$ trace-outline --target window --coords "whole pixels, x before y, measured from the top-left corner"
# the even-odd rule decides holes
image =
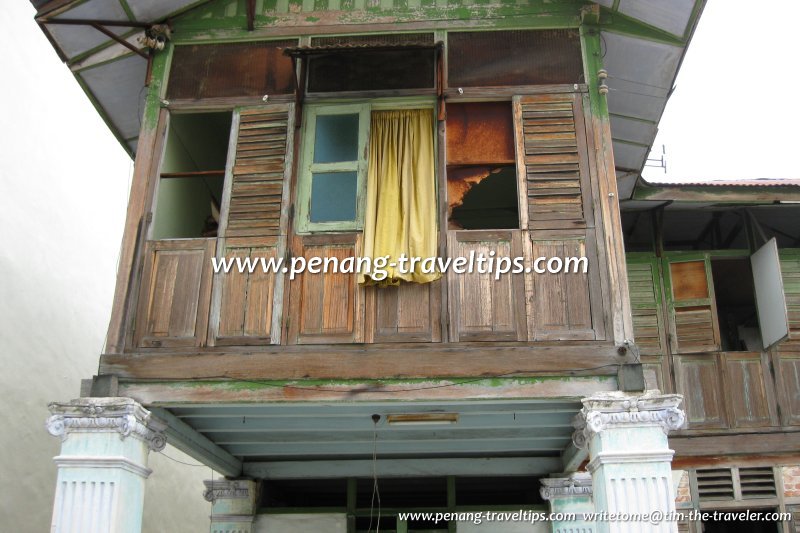
[[[361,200],[366,169],[366,149],[369,124],[369,104],[351,104],[345,105],[308,106],[305,116],[305,140],[303,150],[298,206],[299,230],[303,232],[333,230],[350,230],[359,229],[364,221]]]
[[[510,102],[482,102],[478,103],[449,103],[447,110],[447,164],[448,224],[450,229],[514,229],[519,227],[517,180],[515,162],[513,117]]]
[[[231,126],[231,112],[219,113],[175,114],[170,117],[170,123],[157,193],[152,239],[216,237],[217,232]]]

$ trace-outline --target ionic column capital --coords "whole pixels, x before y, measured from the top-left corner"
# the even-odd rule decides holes
[[[152,416],[148,410],[131,398],[112,398],[82,398],[63,403],[54,402],[48,405],[51,415],[46,422],[46,428],[51,435],[60,437],[64,442],[71,433],[92,433],[117,432],[123,441],[129,436],[146,442],[150,450],[161,451],[166,446],[165,423]]]
[[[585,448],[593,436],[608,429],[636,427],[660,427],[665,433],[682,428],[685,422],[685,412],[678,407],[684,398],[680,394],[662,394],[656,389],[639,394],[633,394],[617,391],[599,393],[582,400],[583,407],[573,421],[574,432],[572,439],[576,447]]]
[[[579,496],[584,496],[591,497],[592,493],[592,478],[590,474],[586,472],[575,472],[566,477],[550,478],[545,478],[541,479],[541,483],[540,494],[544,500],[549,501],[557,498]]]

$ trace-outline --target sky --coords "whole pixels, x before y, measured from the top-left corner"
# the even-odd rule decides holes
[[[676,80],[676,88],[661,119],[653,156],[659,156],[663,144],[666,150],[667,174],[659,169],[646,169],[645,178],[678,181],[692,181],[718,179],[800,178],[796,163],[800,138],[800,110],[792,93],[800,80],[796,61],[791,54],[797,45],[789,26],[791,15],[797,8],[797,0],[766,0],[762,2],[735,0],[710,0],[703,13]]]
[[[94,374],[107,327],[132,167],[132,163],[33,21],[34,10],[26,0],[5,1],[0,22],[6,46],[0,60],[2,113],[0,117],[0,357],[5,365],[0,377],[6,411],[13,409],[12,426],[0,432],[0,476],[14,480],[15,494],[0,499],[0,516],[23,516],[27,528],[43,531],[48,523],[55,469],[50,461],[59,444],[43,430],[47,402],[77,397],[80,379]],[[796,46],[791,25],[797,2],[786,0],[769,0],[760,3],[738,0],[711,0],[703,15],[662,120],[656,146],[666,145],[668,172],[650,168],[646,175],[652,179],[687,180],[758,178],[800,178],[797,169],[800,111],[793,93],[798,81],[797,65],[790,55]],[[179,491],[188,501],[200,503],[200,475]],[[153,475],[148,491],[162,482],[165,492],[174,486],[163,476]]]

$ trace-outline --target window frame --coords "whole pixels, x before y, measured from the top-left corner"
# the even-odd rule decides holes
[[[381,98],[355,101],[351,100],[306,104],[303,109],[303,123],[301,133],[301,145],[296,198],[296,223],[294,233],[301,234],[352,231],[363,231],[366,202],[366,186],[369,155],[368,144],[371,127],[371,115],[373,111],[401,110],[406,109],[429,109],[436,112],[436,103],[435,96],[420,96]],[[356,201],[356,218],[351,221],[313,222],[310,219],[310,207],[313,172],[344,172],[353,170],[357,172]],[[313,163],[317,116],[324,115],[351,114],[359,113],[358,157],[357,161],[330,163]],[[439,142],[435,120],[434,129],[431,133],[434,140],[434,151],[437,158],[434,177],[438,197],[439,178]]]
[[[297,233],[327,232],[334,231],[360,230],[363,226],[364,208],[363,203],[365,192],[367,164],[367,147],[369,132],[371,107],[369,102],[358,102],[360,103],[318,104],[307,105],[304,110],[302,138],[302,147],[297,196]],[[351,172],[356,171],[356,211],[354,220],[323,222],[312,222],[310,218],[311,210],[311,194],[313,173],[326,172]],[[351,161],[328,163],[314,163],[315,138],[316,134],[316,120],[319,116],[359,114],[359,122],[357,160]]]

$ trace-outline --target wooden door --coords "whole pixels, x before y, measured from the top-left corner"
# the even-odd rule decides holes
[[[269,267],[269,262],[285,258],[288,202],[292,155],[293,120],[292,105],[268,105],[240,110],[234,115],[232,139],[222,205],[218,258],[238,261],[249,260],[254,267],[241,273],[237,268],[215,274],[210,334],[213,343],[219,345],[279,344],[281,340],[281,324],[285,275],[278,269]]]
[[[211,260],[215,243],[214,239],[176,239],[159,241],[147,241],[144,250],[144,264],[134,328],[134,345],[141,347],[155,348],[162,347],[199,346],[205,345],[210,299]]]
[[[452,270],[448,273],[449,295],[450,336],[452,342],[475,341],[526,341],[525,290],[522,276],[507,274],[496,280],[494,272],[482,272],[476,267],[470,272],[459,274]],[[522,257],[521,231],[515,230],[472,230],[468,231],[450,231],[448,237],[448,247],[452,258],[505,257]]]
[[[683,254],[679,256],[667,256],[663,262],[666,294],[670,318],[670,340],[672,351],[680,354],[714,352],[720,350],[720,340],[709,254]]]

